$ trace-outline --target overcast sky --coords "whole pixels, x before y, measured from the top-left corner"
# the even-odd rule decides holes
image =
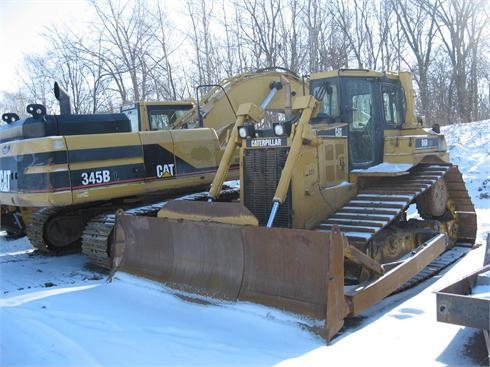
[[[6,91],[14,91],[18,89],[17,72],[22,61],[23,56],[41,51],[46,47],[41,35],[46,26],[53,24],[60,26],[68,24],[72,27],[78,22],[85,19],[87,12],[87,3],[83,0],[0,0],[0,48],[1,52],[0,63],[0,93]]]

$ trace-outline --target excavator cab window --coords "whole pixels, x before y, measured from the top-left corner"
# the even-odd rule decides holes
[[[162,113],[159,111],[152,111],[149,116],[150,120],[150,124],[151,130],[166,130],[170,128],[170,122],[169,117],[167,113]]]
[[[193,107],[190,103],[189,105],[156,105],[147,106],[147,110],[150,124],[150,130],[165,130],[172,129],[178,119],[182,116],[189,110]]]
[[[138,109],[134,106],[130,107],[124,107],[120,110],[129,118],[131,126],[131,131],[134,132],[138,132],[140,129],[139,122]]]

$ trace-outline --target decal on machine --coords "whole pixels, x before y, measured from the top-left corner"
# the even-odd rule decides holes
[[[175,173],[174,169],[175,165],[173,164],[160,164],[156,166],[156,176],[159,178],[167,178],[174,177]]]
[[[416,149],[426,149],[431,148],[438,147],[439,141],[439,139],[437,138],[432,138],[426,137],[428,138],[423,137],[425,138],[416,138]]]
[[[81,182],[83,186],[89,185],[106,183],[111,181],[110,173],[109,170],[99,170],[101,171],[82,172],[81,175]]]
[[[10,185],[11,171],[9,170],[0,170],[0,191],[3,192],[9,192],[10,190]]]
[[[250,147],[273,147],[282,146],[287,144],[287,139],[283,138],[254,138],[256,139],[247,140],[247,146]]]

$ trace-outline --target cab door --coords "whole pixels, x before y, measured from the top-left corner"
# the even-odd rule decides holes
[[[383,154],[383,141],[384,119],[381,109],[380,94],[380,87],[378,82],[378,78],[346,77],[342,77],[342,121],[349,123],[349,161],[351,169],[364,169],[378,164],[382,162]]]

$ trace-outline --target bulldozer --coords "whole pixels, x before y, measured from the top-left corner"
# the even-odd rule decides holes
[[[111,253],[113,272],[119,270],[163,282],[167,285],[192,293],[229,300],[245,300],[279,308],[322,321],[319,332],[328,342],[342,329],[345,318],[357,315],[405,285],[445,251],[458,244],[473,244],[476,236],[476,214],[460,172],[450,161],[444,136],[436,126],[427,127],[424,118],[415,116],[415,96],[410,73],[344,69],[310,74],[309,94],[295,99],[285,119],[267,124],[263,110],[254,103],[244,103],[238,108],[236,122],[205,202],[170,200],[158,212],[156,217],[126,215],[123,210],[117,213]],[[220,190],[238,149],[240,160],[240,199],[230,202],[219,202]]]
[[[114,212],[116,208],[136,209],[143,205],[154,205],[163,199],[189,193],[196,193],[206,189],[212,180],[226,145],[227,136],[236,119],[236,110],[240,103],[251,99],[271,113],[302,92],[304,85],[298,76],[289,71],[268,69],[233,76],[212,87],[197,105],[192,101],[140,102],[123,106],[120,113],[85,115],[71,114],[70,96],[55,82],[54,93],[60,104],[60,115],[48,115],[43,105],[33,104],[26,107],[30,117],[22,119],[16,114],[7,113],[2,116],[5,125],[0,128],[0,182],[0,199],[2,214],[2,229],[11,234],[21,235],[25,231],[34,248],[50,253],[62,253],[81,250],[96,261],[103,262],[108,259],[105,234],[101,233],[103,227],[108,237],[112,229],[110,214],[107,219],[104,214]],[[227,178],[238,178],[238,157]]]

